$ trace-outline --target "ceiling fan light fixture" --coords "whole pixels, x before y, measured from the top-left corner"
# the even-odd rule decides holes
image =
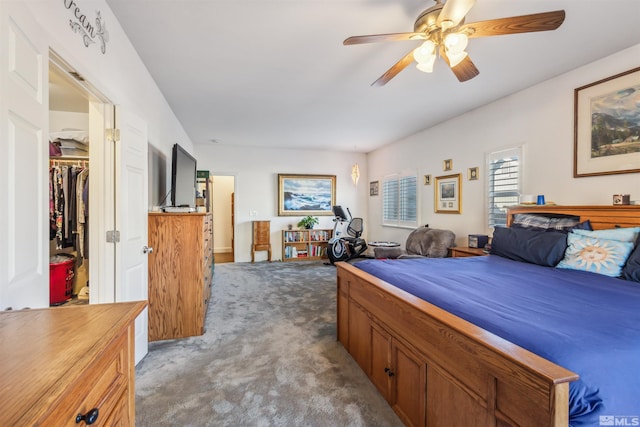
[[[434,0],[436,4],[420,13],[415,21],[412,32],[377,34],[350,37],[342,41],[344,45],[360,44],[386,41],[425,40],[421,46],[415,47],[407,53],[372,84],[372,86],[383,86],[415,60],[419,70],[431,73],[436,57],[441,56],[459,81],[464,82],[475,77],[480,73],[466,51],[469,38],[474,38],[555,30],[564,22],[566,15],[565,11],[561,10],[466,23],[466,16],[477,0]]]
[[[457,54],[463,52],[466,48],[468,44],[468,38],[466,34],[462,33],[457,33],[453,32],[446,35],[444,39],[444,44],[448,54]]]
[[[416,62],[419,64],[425,63],[431,61],[432,63],[435,59],[435,43],[430,40],[426,40],[422,45],[416,48],[413,52],[413,56]]]
[[[426,73],[430,73],[433,72],[433,69],[436,57],[433,55],[431,60],[426,62],[416,64],[416,68],[419,70]]]
[[[447,56],[451,67],[455,67],[456,66],[466,58],[468,54],[464,51],[463,51],[459,53],[451,53],[447,52]]]

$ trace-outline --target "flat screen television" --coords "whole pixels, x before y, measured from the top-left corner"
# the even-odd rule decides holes
[[[196,204],[196,186],[197,164],[196,159],[192,156],[182,147],[177,143],[173,146],[172,155],[172,168],[171,191],[171,202],[173,207],[190,207],[195,208]]]

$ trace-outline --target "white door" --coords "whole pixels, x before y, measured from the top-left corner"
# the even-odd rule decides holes
[[[40,27],[32,17],[24,4],[11,1],[2,3],[0,9],[0,147],[2,151],[0,158],[0,284],[0,311],[9,308],[18,309],[26,307],[49,307],[48,236],[49,229],[48,200],[48,42]]]
[[[147,155],[148,151],[146,122],[129,112],[123,111],[121,107],[116,107],[116,126],[120,131],[120,140],[116,145],[116,229],[120,231],[120,241],[116,257],[116,302],[148,300],[148,262],[146,249],[148,233],[148,192]],[[135,360],[137,364],[146,354],[148,347],[148,312],[146,308],[137,318],[135,324]]]

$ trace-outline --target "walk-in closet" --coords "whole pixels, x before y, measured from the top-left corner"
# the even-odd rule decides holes
[[[90,200],[90,189],[91,166],[97,160],[100,144],[92,144],[92,136],[104,135],[104,117],[95,117],[104,115],[103,100],[93,91],[93,87],[74,71],[52,51],[49,66],[49,242],[49,271],[50,305],[59,305],[73,303],[88,303],[90,292],[90,237],[89,228]]]
[[[89,245],[90,234],[88,216],[89,216],[90,142],[90,131],[89,106],[91,95],[70,75],[51,62],[49,68],[49,232],[50,305],[89,302],[89,264],[90,260]]]

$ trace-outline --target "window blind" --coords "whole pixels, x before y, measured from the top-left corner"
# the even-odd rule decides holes
[[[403,175],[395,174],[383,178],[383,225],[405,226],[414,227],[417,225],[417,177],[415,174],[409,175]]]
[[[506,207],[518,204],[521,185],[521,169],[522,147],[491,153],[487,156],[488,170],[488,226],[492,228],[506,225]]]

